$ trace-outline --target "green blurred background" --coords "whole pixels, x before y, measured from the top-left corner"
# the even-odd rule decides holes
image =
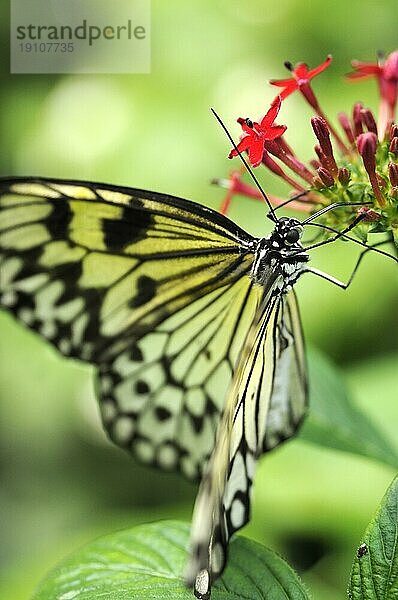
[[[311,1],[283,0],[273,3],[262,1],[203,0],[199,2],[152,0],[152,72],[148,75],[102,76],[9,76],[8,14],[3,2],[0,8],[1,62],[0,108],[0,175],[38,175],[89,179],[152,189],[186,197],[217,208],[224,193],[208,184],[210,178],[226,175],[232,166],[226,159],[228,143],[209,112],[210,105],[216,108],[237,135],[236,116],[259,116],[275,94],[266,79],[286,77],[283,60],[304,61],[315,67],[331,52],[335,62],[314,84],[325,109],[333,118],[339,110],[348,110],[358,98],[376,110],[377,96],[374,81],[349,86],[341,81],[352,57],[371,61],[379,48],[391,51],[396,45],[396,0]],[[44,572],[68,552],[96,536],[140,522],[162,518],[190,518],[196,488],[181,479],[138,466],[133,459],[112,447],[101,430],[92,382],[92,369],[60,358],[48,346],[4,314],[0,314],[0,506],[1,510],[0,599],[12,600],[27,599]],[[256,480],[252,520],[245,533],[278,550],[299,569],[316,599],[331,600],[344,597],[351,563],[362,532],[394,474],[392,469],[376,462],[311,446],[297,439],[261,461]],[[344,292],[320,280],[305,278],[297,285],[307,342],[320,348],[340,365],[356,401],[392,439],[396,439],[398,339],[397,317],[398,283],[395,264],[379,256],[369,256],[350,290]],[[304,159],[312,158],[313,136],[309,125],[310,111],[299,96],[288,99],[278,122],[289,124],[288,138]],[[344,242],[316,252],[316,265],[339,276],[347,276],[358,252]],[[267,227],[262,204],[238,199],[230,215],[253,234],[263,234]],[[288,189],[272,187],[285,195]]]

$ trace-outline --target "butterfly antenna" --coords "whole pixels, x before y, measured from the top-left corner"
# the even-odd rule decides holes
[[[300,200],[300,198],[305,197],[311,190],[306,189],[292,196],[288,199],[283,202],[282,202],[276,206],[274,210],[276,211],[292,202],[297,201],[297,200],[305,204],[316,204],[316,202],[314,201],[310,201],[306,199],[304,200]]]
[[[226,134],[232,145],[235,150],[249,173],[267,205],[272,216],[270,217],[273,222],[277,222],[279,218],[277,218],[273,207],[268,197],[264,191],[253,171],[246,160],[243,155],[239,150],[232,137],[225,125],[219,116],[213,108],[210,109]]]

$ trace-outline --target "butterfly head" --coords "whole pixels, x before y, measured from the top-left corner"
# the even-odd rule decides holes
[[[270,241],[274,247],[286,248],[298,247],[303,233],[303,228],[301,224],[297,219],[286,217],[281,217],[276,223],[275,228],[271,235]]]

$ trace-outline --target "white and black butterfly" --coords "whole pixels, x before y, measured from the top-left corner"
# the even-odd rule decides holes
[[[114,443],[132,452],[140,461],[170,470],[178,470],[190,479],[202,479],[193,519],[191,553],[186,578],[199,598],[208,598],[211,584],[225,568],[229,538],[248,521],[250,512],[250,490],[258,457],[294,434],[307,409],[307,382],[302,330],[293,286],[303,273],[311,271],[343,287],[348,286],[308,266],[309,254],[301,242],[303,226],[315,219],[316,214],[301,223],[295,218],[277,218],[272,210],[273,230],[267,237],[254,238],[226,217],[204,206],[168,195],[110,185],[36,178],[0,179],[0,304],[55,345],[62,354],[98,365],[98,394],[104,426]],[[328,242],[347,233],[338,231]]]

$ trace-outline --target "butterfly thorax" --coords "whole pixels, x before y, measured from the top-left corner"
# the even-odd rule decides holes
[[[305,269],[305,265],[309,260],[309,256],[301,244],[300,240],[303,230],[298,220],[289,218],[282,218],[276,224],[274,229],[269,236],[259,239],[256,250],[256,258],[253,265],[251,275],[255,282],[259,284],[274,294],[283,294],[288,292]]]

